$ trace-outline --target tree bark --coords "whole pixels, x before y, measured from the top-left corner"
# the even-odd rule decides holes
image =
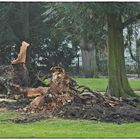
[[[96,52],[95,48],[93,48],[89,50],[83,50],[85,49],[81,50],[82,54],[82,64],[84,75],[84,76],[88,78],[92,77],[96,77],[97,75],[97,71],[96,56]]]
[[[108,61],[109,77],[108,90],[106,94],[106,95],[111,96],[122,97],[126,97],[135,96],[135,95],[128,82],[128,80],[126,76],[125,66],[124,53],[124,47],[123,36],[123,32],[122,25],[121,16],[117,14],[111,14],[107,16],[108,32],[108,44],[109,54]]]
[[[140,78],[140,43],[137,43],[136,46],[136,58],[137,66],[137,70],[138,78]]]
[[[82,67],[84,76],[87,78],[97,77],[97,70],[96,55],[96,49],[93,42],[87,40],[86,37],[86,33],[83,35],[85,35],[83,39],[81,39],[80,44],[82,59]]]

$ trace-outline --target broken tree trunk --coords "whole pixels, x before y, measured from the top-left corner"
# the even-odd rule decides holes
[[[65,104],[65,103],[70,101],[72,98],[69,93],[70,87],[70,77],[65,74],[65,70],[63,68],[56,66],[57,67],[52,67],[51,70],[53,74],[52,73],[52,78],[50,84],[50,88],[48,89],[48,93],[44,97],[43,99],[41,94],[40,96],[39,96],[34,99],[31,103],[26,109],[28,111],[37,111],[37,112],[41,109],[34,110],[34,104],[38,103],[38,102],[42,103],[42,99],[44,102],[44,98],[46,97],[47,101],[46,99],[46,104],[40,104],[43,106],[40,108],[44,108],[45,111],[49,111],[52,110],[61,104]]]
[[[53,74],[52,75],[51,81],[50,84],[50,92],[53,94],[61,94],[68,93],[70,84],[70,78],[69,76],[65,74],[65,70],[63,68],[56,66],[57,67],[52,67],[51,70]]]
[[[17,59],[16,59],[12,61],[11,60],[11,64],[16,64],[25,63],[26,61],[26,56],[27,46],[28,48],[30,44],[26,43],[28,42],[22,41],[22,45],[20,47],[20,51],[18,55]]]
[[[13,94],[15,90],[14,89],[14,84],[17,85],[25,87],[28,87],[30,82],[29,74],[28,69],[27,69],[25,64],[26,60],[26,52],[27,48],[29,45],[27,42],[23,41],[22,40],[22,45],[20,47],[20,51],[18,55],[17,59],[14,60],[10,63],[13,65],[4,66],[0,66],[0,89],[1,93],[8,94]]]
[[[28,48],[30,44],[26,43],[28,42],[22,41],[22,45],[20,47],[20,51],[18,55],[17,59],[14,60],[10,63],[13,65],[14,71],[14,81],[12,81],[16,84],[18,84],[22,86],[29,86],[30,81],[29,77],[29,73],[27,68],[25,64],[26,60],[26,58],[27,46]],[[20,84],[21,83],[23,84]]]
[[[28,69],[27,69],[25,64],[15,64],[11,65],[13,66],[13,83],[16,84],[20,85],[21,86],[28,87],[30,83],[30,81]]]

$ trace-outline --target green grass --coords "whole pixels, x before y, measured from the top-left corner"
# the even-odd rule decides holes
[[[3,121],[13,119],[19,116],[19,114],[14,111],[8,111],[5,109],[1,109],[0,107],[0,121]]]
[[[53,119],[47,119],[49,120],[44,120],[32,123],[17,124],[11,123],[6,123],[1,122],[0,125],[0,138],[140,138],[140,123],[130,123],[118,125],[119,124],[109,123],[103,123],[94,121],[82,120],[71,120]]]
[[[140,80],[129,80],[130,86],[131,86],[133,90],[140,90]]]
[[[93,78],[75,78],[75,79],[79,85],[83,85],[88,87],[92,89],[92,90],[101,91],[105,91],[107,86],[108,80],[107,79]]]
[[[83,120],[74,120],[54,119],[50,119],[39,121],[32,123],[16,124],[5,120],[13,119],[19,116],[18,112],[4,110],[0,108],[0,138],[140,138],[140,122],[134,123],[124,123],[120,125],[113,123],[106,123],[93,121]],[[80,85],[84,85],[91,88],[91,89],[99,91],[105,91],[107,84],[107,79],[95,79],[76,78],[76,80]],[[140,90],[140,82],[137,80],[129,80],[131,87],[135,90]],[[48,80],[45,81],[48,82]]]
[[[75,78],[75,79],[80,85],[84,85],[94,90],[99,91],[105,91],[108,83],[108,79],[102,78],[103,79],[99,78]],[[133,90],[140,90],[140,81],[138,80],[129,80],[130,86],[131,86]]]
[[[92,89],[92,90],[99,91],[105,91],[107,87],[108,81],[108,79],[104,78],[74,78],[77,82],[79,85],[83,85],[88,87]],[[131,86],[133,90],[140,90],[140,80],[129,80],[130,86]],[[48,81],[50,80],[45,80],[46,83],[50,82]]]

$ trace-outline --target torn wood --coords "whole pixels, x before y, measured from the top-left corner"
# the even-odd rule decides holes
[[[17,58],[15,60],[11,61],[11,64],[16,64],[25,63],[26,61],[26,54],[27,48],[31,45],[27,43],[28,42],[22,41],[22,45],[20,47],[20,51]]]
[[[24,94],[25,97],[35,97],[41,95],[48,94],[48,92],[49,88],[47,87],[39,87],[37,88],[27,88],[26,92]]]
[[[53,67],[51,68],[52,74],[52,76],[50,84],[50,92],[53,94],[61,94],[68,93],[70,86],[70,77],[67,75],[66,74],[64,69],[60,67],[56,66],[57,67]]]

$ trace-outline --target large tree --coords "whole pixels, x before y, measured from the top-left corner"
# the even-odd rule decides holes
[[[129,84],[128,80],[126,76],[125,66],[124,53],[124,48],[125,50],[124,44],[123,31],[124,27],[128,26],[129,24],[134,22],[139,16],[135,16],[139,11],[137,8],[138,4],[132,3],[110,3],[103,5],[106,10],[106,12],[105,14],[107,19],[108,35],[108,43],[109,57],[108,61],[109,77],[108,91],[107,91],[106,95],[113,96],[122,97],[126,97],[135,96],[135,95]],[[135,8],[135,9],[132,8],[136,7]]]
[[[82,70],[84,74],[85,77],[93,77],[97,76],[97,66],[96,55],[97,57],[96,51],[98,47],[104,38],[101,37],[104,35],[103,25],[102,22],[97,22],[102,19],[101,16],[94,14],[94,8],[93,10],[94,4],[95,3],[53,3],[55,4],[51,4],[50,7],[46,7],[46,12],[43,14],[47,16],[46,21],[50,19],[54,18],[57,16],[59,16],[59,18],[56,22],[56,23],[55,27],[59,28],[61,31],[66,32],[69,34],[69,38],[73,44],[75,41],[79,43],[77,44],[80,48],[82,56]]]
[[[97,37],[98,34],[97,34],[99,30],[94,30],[94,28],[98,29],[102,29],[100,28],[95,27],[89,25],[94,25],[94,23],[99,23],[95,25],[102,25],[100,19],[100,17],[105,17],[103,21],[106,21],[108,36],[108,62],[109,78],[108,89],[106,95],[111,96],[124,97],[135,96],[135,95],[129,84],[126,74],[125,68],[124,51],[125,47],[124,46],[123,29],[138,19],[140,15],[139,14],[139,3],[90,3],[90,6],[86,3],[76,3],[74,6],[70,7],[71,3],[69,5],[69,3],[65,5],[64,6],[66,11],[70,11],[74,21],[72,21],[82,29],[80,33],[81,37],[80,36],[80,41],[82,42],[80,46],[84,53],[83,54],[84,58],[83,60],[87,59],[90,62],[88,58],[92,58],[90,65],[94,64],[93,63],[93,59],[94,54],[89,55],[90,50],[94,45],[97,40],[97,38],[91,40],[92,44],[89,43],[87,33],[90,33],[89,29],[94,33],[93,37]],[[90,21],[94,21],[95,18],[95,22],[89,22],[90,17],[95,17]],[[87,65],[86,65],[89,69],[90,67],[87,62],[87,61],[85,61]],[[88,68],[86,72],[87,73],[89,73]],[[85,50],[87,51],[85,54]]]
[[[124,51],[123,32],[122,27],[121,15],[117,14],[109,14],[107,15],[108,33],[108,39],[109,57],[108,61],[109,77],[109,83],[108,88],[107,95],[120,96],[124,96],[133,95],[133,92],[129,85],[126,75],[125,69],[124,52]]]

